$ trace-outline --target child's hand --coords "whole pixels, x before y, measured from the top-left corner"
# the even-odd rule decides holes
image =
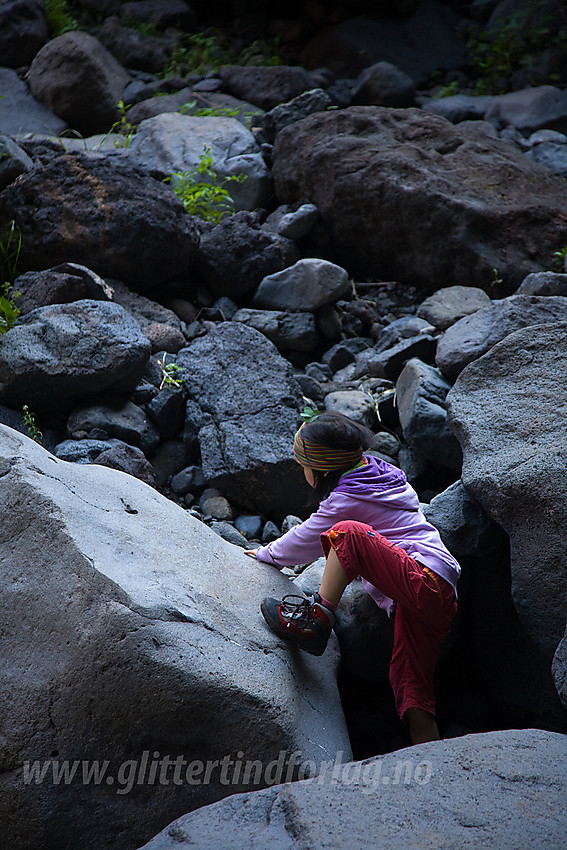
[[[243,553],[249,556],[249,557],[256,558],[256,554],[258,550],[259,549],[245,549]]]

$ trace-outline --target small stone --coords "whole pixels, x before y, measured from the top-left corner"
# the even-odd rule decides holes
[[[204,486],[204,479],[201,466],[189,466],[174,475],[171,481],[171,488],[173,492],[180,496],[186,496],[189,491],[198,490]]]
[[[480,309],[491,305],[491,300],[485,291],[479,288],[464,286],[444,287],[427,298],[419,307],[417,313],[418,317],[424,319],[440,330],[445,330],[460,319],[475,312]]]
[[[373,398],[367,393],[357,390],[350,390],[348,391],[339,391],[328,394],[325,398],[325,409],[330,412],[341,413],[356,422],[367,427],[371,427],[376,424],[376,412]]]
[[[258,515],[248,515],[240,514],[235,521],[235,526],[240,533],[245,536],[248,540],[253,539],[258,537],[262,528],[262,518]]]
[[[294,515],[287,515],[284,520],[281,527],[281,533],[284,534],[293,527],[301,524],[302,520],[298,517]]]
[[[202,495],[198,505],[204,514],[210,514],[214,519],[221,520],[231,520],[233,514],[232,509],[228,501],[219,491],[214,488],[207,488]]]
[[[268,520],[264,526],[262,534],[262,544],[265,545],[277,539],[281,536],[281,532],[273,521]]]
[[[236,528],[226,521],[212,521],[209,527],[225,540],[230,543],[243,548],[248,548],[248,541]]]
[[[253,299],[254,306],[267,309],[311,312],[335,300],[348,291],[350,286],[347,271],[336,264],[317,258],[308,258],[297,261],[294,265],[263,278]]]

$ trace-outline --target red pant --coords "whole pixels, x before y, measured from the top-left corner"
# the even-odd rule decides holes
[[[411,708],[420,708],[435,715],[435,702],[433,679],[440,644],[448,632],[457,607],[454,589],[447,581],[412,558],[402,549],[364,523],[353,521],[340,521],[320,538],[326,556],[332,546],[349,580],[361,576],[397,603],[394,624],[394,643],[390,669],[390,680],[400,718]]]

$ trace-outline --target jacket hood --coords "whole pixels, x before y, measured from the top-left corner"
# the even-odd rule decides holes
[[[363,466],[343,475],[339,481],[333,492],[339,492],[360,497],[371,497],[374,492],[382,494],[390,490],[403,490],[407,485],[407,480],[403,471],[381,459],[369,455],[365,456],[367,463]]]

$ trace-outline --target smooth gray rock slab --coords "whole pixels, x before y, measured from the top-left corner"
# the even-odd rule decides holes
[[[509,126],[515,127],[526,136],[542,128],[565,132],[567,128],[567,93],[551,85],[544,85],[496,96],[490,100],[484,117],[499,129]]]
[[[220,178],[245,173],[246,179],[241,183],[231,182],[226,187],[234,199],[237,210],[246,209],[252,210],[265,205],[271,188],[270,174],[251,132],[235,118],[197,117],[175,113],[165,113],[142,121],[125,154],[128,162],[148,172],[156,172],[166,176],[176,172],[186,172],[197,168],[205,147],[210,148],[213,169]]]
[[[208,781],[173,783],[171,763],[167,784],[149,780],[126,794],[126,774],[119,767],[129,760],[152,759],[153,753],[203,763],[241,752],[267,765],[283,752],[321,761],[349,748],[335,680],[338,657],[335,639],[323,660],[295,654],[267,629],[258,608],[262,597],[286,594],[291,585],[278,571],[250,559],[152,488],[121,472],[96,465],[78,466],[63,462],[13,430],[0,425],[0,501],[12,507],[4,517],[0,552],[3,679],[1,685],[2,731],[0,819],[10,826],[10,850],[61,846],[61,836],[73,833],[73,843],[87,850],[105,846],[123,850],[137,846],[182,811],[213,802],[229,792],[248,789],[246,784],[223,785],[218,768]],[[89,761],[106,758],[115,784],[60,783],[24,784],[23,767],[26,761],[73,758]]]
[[[0,100],[0,132],[13,136],[18,134],[37,133],[56,136],[67,128],[67,123],[33,97],[27,84],[19,78],[14,70],[7,68],[0,68],[0,86],[3,96]]]
[[[567,298],[560,296],[515,295],[493,303],[490,307],[484,308],[460,320],[450,327],[440,339],[437,347],[436,364],[444,375],[450,380],[454,380],[467,365],[484,354],[498,342],[514,331],[532,325],[567,320]]]
[[[281,357],[274,345],[261,333],[239,322],[223,322],[205,336],[195,340],[177,355],[177,363],[184,371],[183,379],[189,398],[201,412],[197,425],[204,474],[208,484],[218,488],[230,500],[249,510],[259,511],[280,521],[307,491],[301,471],[293,459],[292,448],[295,433],[300,424],[301,391],[293,376],[291,365]]]
[[[567,273],[543,272],[530,274],[523,280],[515,294],[520,295],[558,296],[567,297]]]
[[[104,392],[128,393],[134,389],[146,365],[151,347],[138,325],[121,306],[110,302],[83,300],[71,304],[55,305],[39,308],[21,317],[12,329],[0,337],[0,399],[10,404],[28,404],[32,410],[52,410],[58,406],[69,407],[78,400],[92,394]]]
[[[540,647],[550,662],[564,631],[567,618],[567,483],[564,460],[565,448],[564,408],[567,403],[567,321],[530,326],[511,334],[462,372],[447,398],[450,421],[463,450],[462,480],[465,487],[510,537],[513,599],[524,629],[531,640]]]
[[[253,300],[254,306],[275,310],[305,311],[310,312],[337,299],[349,290],[349,276],[345,269],[323,259],[310,258],[298,260],[294,265],[266,277],[261,281]]]
[[[484,290],[474,287],[454,286],[440,289],[422,302],[418,308],[417,315],[427,321],[440,330],[445,330],[460,319],[475,312],[480,309],[491,305],[491,300]]]
[[[391,850],[455,848],[471,850],[481,847],[539,849],[544,845],[557,850],[563,847],[567,820],[564,803],[566,784],[564,765],[567,754],[567,737],[561,734],[533,729],[476,734],[412,747],[341,768],[330,766],[324,777],[274,787],[258,792],[239,795],[179,818],[140,850],[181,850],[195,845],[204,850],[276,847],[280,850],[298,850],[305,847],[324,847],[328,850],[387,848]]]
[[[436,368],[427,364],[416,358],[412,358],[405,365],[396,383],[396,399],[401,427],[406,441],[430,461],[460,472],[462,458],[459,444],[448,422],[445,400],[451,385]]]

